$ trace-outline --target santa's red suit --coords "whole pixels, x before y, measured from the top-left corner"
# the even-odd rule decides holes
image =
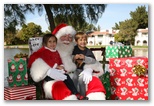
[[[88,100],[105,100],[106,96],[105,97],[106,91],[103,85],[102,84],[102,83],[98,77],[94,76],[92,78],[92,82],[91,80],[87,86],[86,96],[90,99]]]

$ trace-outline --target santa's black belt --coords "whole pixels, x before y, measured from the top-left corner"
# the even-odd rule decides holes
[[[47,76],[43,79],[47,82],[53,80],[55,79],[50,78],[52,77]]]

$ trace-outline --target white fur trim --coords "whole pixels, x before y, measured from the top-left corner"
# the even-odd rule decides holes
[[[76,96],[77,95],[71,95],[66,97],[62,100],[78,100]]]
[[[93,73],[93,75],[98,77],[102,75],[103,74],[104,74],[103,68],[102,64],[98,61],[97,61],[93,64],[85,64],[84,69],[89,68],[91,68],[97,72],[99,73]]]
[[[106,100],[106,97],[104,93],[102,92],[93,92],[95,93],[91,93],[86,96],[90,99],[88,100]]]
[[[31,67],[30,70],[30,74],[32,78],[35,82],[38,82],[44,79],[46,75],[47,70],[51,67],[45,63],[41,58],[36,59],[34,62],[33,62]]]
[[[62,36],[66,34],[71,34],[72,38],[76,33],[75,29],[71,26],[67,26],[62,28],[55,34],[58,39]]]
[[[51,95],[52,89],[53,84],[57,81],[54,80],[52,81],[44,82],[43,86],[45,94],[45,97],[48,98],[52,99],[52,93]]]

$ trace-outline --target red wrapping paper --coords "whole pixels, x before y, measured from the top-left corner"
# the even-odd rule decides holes
[[[111,99],[116,100],[114,99],[125,100],[148,100],[148,73],[147,73],[144,75],[140,76],[136,75],[133,71],[133,67],[136,65],[141,65],[145,67],[148,71],[148,58],[146,57],[130,57],[126,58],[113,58],[109,59],[109,70],[110,74],[111,90]]]
[[[27,85],[29,86],[15,87],[4,87],[4,100],[35,100],[36,98],[36,87],[33,85]]]

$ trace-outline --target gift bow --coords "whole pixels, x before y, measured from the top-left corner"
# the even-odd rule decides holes
[[[139,76],[144,75],[147,73],[147,70],[144,66],[140,65],[135,65],[133,68],[133,72],[137,75]]]

